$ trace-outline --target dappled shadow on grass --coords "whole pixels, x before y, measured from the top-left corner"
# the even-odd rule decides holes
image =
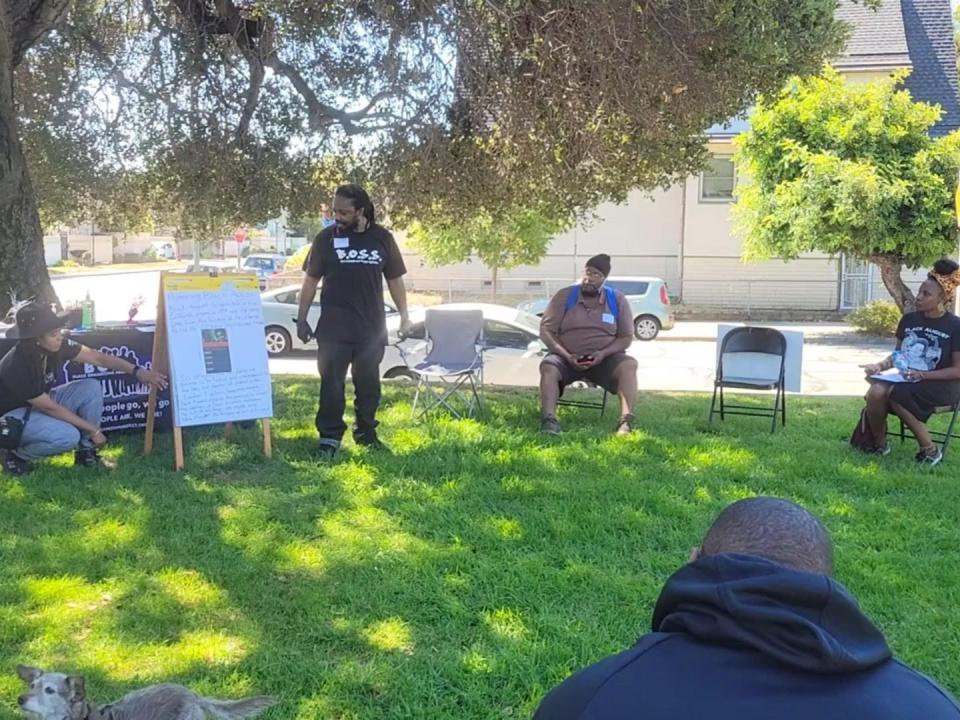
[[[821,515],[837,537],[840,578],[848,581],[870,611],[892,629],[894,646],[956,688],[960,676],[942,660],[960,649],[950,640],[934,651],[924,639],[957,622],[956,610],[939,601],[956,593],[955,527],[958,517],[951,472],[920,474],[904,452],[883,462],[854,455],[842,443],[859,403],[818,399],[793,402],[787,428],[771,436],[764,421],[740,417],[706,427],[707,397],[642,395],[633,437],[612,438],[616,418],[585,410],[564,411],[562,438],[540,436],[534,391],[493,393],[483,419],[412,421],[408,387],[387,386],[381,420],[391,456],[348,447],[343,461],[328,467],[313,459],[316,382],[293,380],[276,382],[276,457],[263,460],[256,431],[239,431],[229,443],[216,430],[187,432],[187,472],[172,473],[169,437],[163,436],[153,458],[139,459],[136,438],[125,445],[120,472],[84,475],[59,466],[41,468],[34,477],[1,481],[0,539],[5,565],[0,571],[1,662],[43,662],[89,673],[95,696],[109,699],[146,682],[179,681],[211,695],[275,693],[283,702],[265,718],[482,718],[530,714],[543,692],[574,668],[629,645],[646,628],[659,588],[726,503],[758,492],[792,497]],[[13,697],[17,680],[3,677],[0,692]]]

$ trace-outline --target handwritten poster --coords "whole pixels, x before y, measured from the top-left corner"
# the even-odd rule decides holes
[[[197,275],[165,274],[164,293],[175,426],[182,427],[273,417],[271,385],[266,351],[263,339],[263,318],[257,276],[212,277]]]

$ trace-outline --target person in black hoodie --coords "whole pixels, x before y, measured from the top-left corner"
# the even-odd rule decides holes
[[[815,517],[795,504],[778,498],[756,497],[728,505],[710,528],[701,547],[691,552],[691,561],[668,580],[655,607],[651,632],[626,652],[607,658],[571,676],[544,698],[533,720],[765,720],[871,720],[960,718],[960,708],[950,695],[930,679],[893,658],[882,632],[863,614],[849,592],[832,578],[832,545],[827,531]]]

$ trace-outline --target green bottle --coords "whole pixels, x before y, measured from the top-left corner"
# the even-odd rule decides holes
[[[88,290],[86,296],[82,304],[82,314],[81,325],[82,329],[88,330],[93,328],[95,324],[95,304],[90,295]]]

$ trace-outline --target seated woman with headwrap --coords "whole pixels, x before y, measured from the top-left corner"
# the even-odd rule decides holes
[[[925,424],[937,406],[953,405],[960,397],[960,319],[949,311],[954,307],[957,288],[960,284],[960,266],[952,260],[942,259],[936,263],[917,293],[915,311],[902,316],[897,329],[897,350],[901,353],[898,364],[908,382],[889,382],[870,378],[871,385],[867,393],[864,417],[873,441],[862,449],[882,455],[889,453],[886,438],[886,417],[889,412],[895,413],[913,433],[919,445],[918,462],[935,465],[942,459],[942,452],[933,442]],[[862,366],[868,377],[895,367],[892,354],[880,363]]]

